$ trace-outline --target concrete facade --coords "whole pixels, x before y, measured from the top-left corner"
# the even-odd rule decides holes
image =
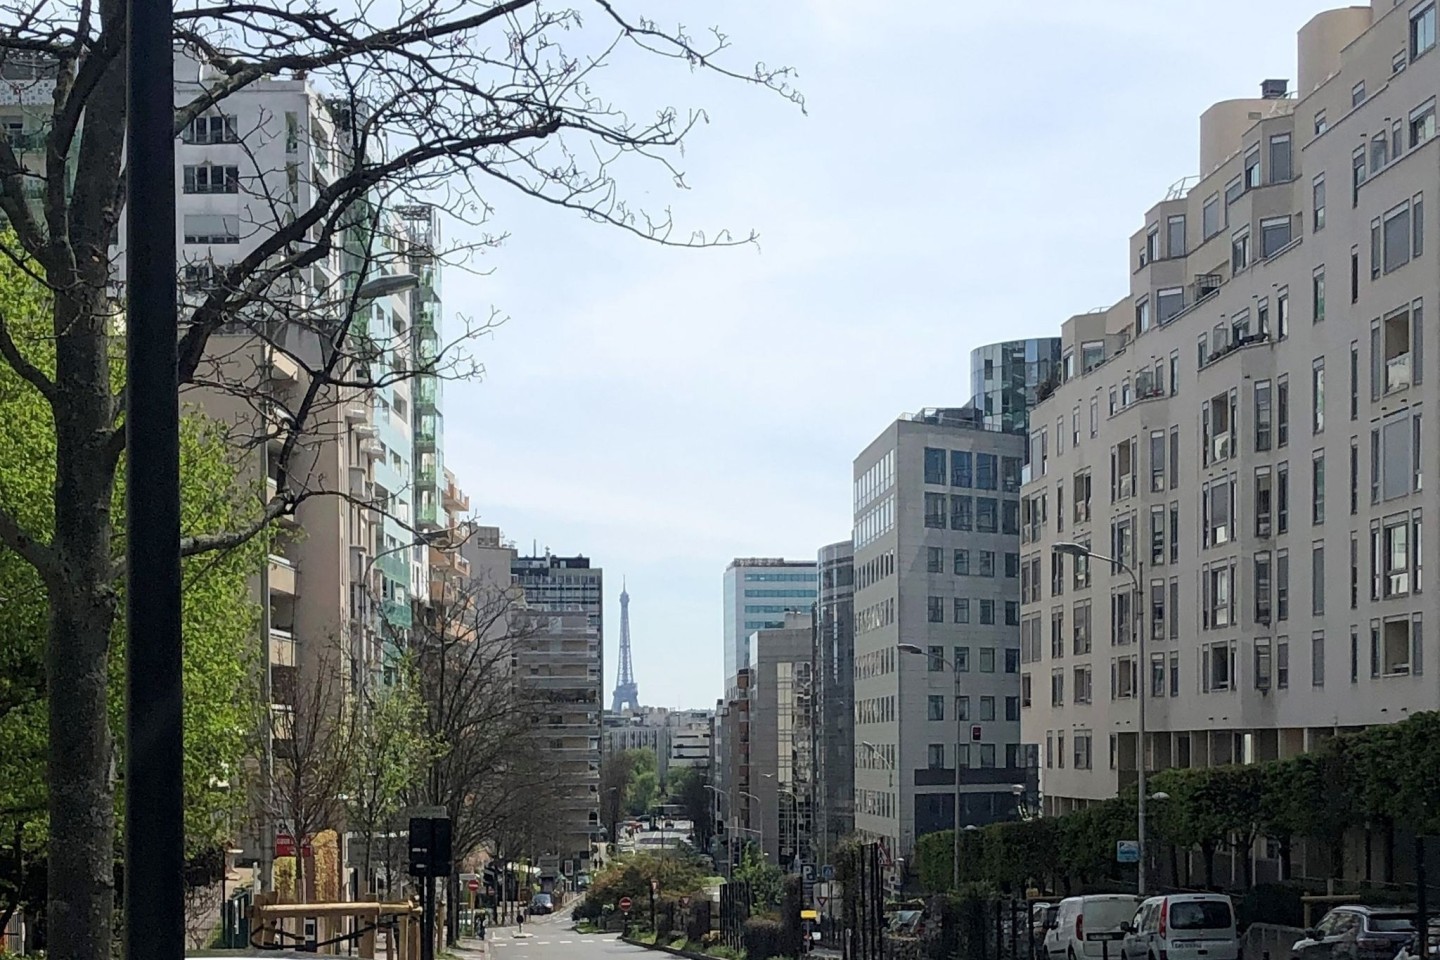
[[[1435,3],[1381,3],[1320,13],[1299,32],[1299,98],[1272,82],[1261,98],[1219,103],[1201,118],[1201,172],[1151,209],[1130,241],[1130,294],[1108,310],[1074,317],[1064,324],[1062,371],[1032,415],[1030,468],[1023,510],[1023,728],[1025,741],[1040,747],[1045,810],[1060,814],[1132,785],[1139,757],[1138,697],[1145,696],[1147,769],[1258,762],[1307,750],[1339,730],[1394,721],[1440,705],[1433,680],[1440,634],[1424,632],[1422,548],[1440,505],[1422,482],[1436,461],[1422,418],[1440,384],[1426,358],[1423,332],[1440,306],[1439,149],[1435,142],[1435,92],[1440,86]],[[1051,556],[1059,540],[1083,542],[1136,568],[1142,594],[1136,603],[1129,577],[1105,564]]]
[[[884,842],[891,856],[911,860],[915,838],[953,824],[957,765],[964,797],[962,821],[979,825],[1014,816],[1012,784],[1025,780],[1019,728],[1019,502],[1024,436],[984,429],[972,409],[929,409],[893,422],[854,461],[854,821],[857,832]],[[929,657],[899,652],[900,643],[918,645]],[[957,707],[964,719],[963,742],[957,745]]]

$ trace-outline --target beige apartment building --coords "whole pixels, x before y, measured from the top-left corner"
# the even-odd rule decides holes
[[[1134,785],[1141,697],[1145,697],[1148,769],[1256,762],[1303,752],[1340,730],[1396,721],[1439,706],[1437,624],[1426,638],[1422,566],[1425,525],[1440,513],[1431,472],[1437,453],[1422,424],[1440,378],[1425,369],[1423,326],[1440,306],[1440,238],[1434,225],[1440,198],[1440,146],[1435,141],[1435,104],[1440,82],[1435,0],[1375,3],[1320,13],[1299,31],[1298,91],[1268,80],[1259,99],[1218,102],[1200,118],[1200,171],[1150,210],[1130,243],[1130,293],[1108,310],[1073,317],[1064,324],[1062,373],[1031,415],[1031,458],[1022,507],[1022,726],[1025,742],[1040,746],[1045,811],[1059,814]],[[1140,597],[1126,573],[1052,553],[1056,541],[1079,541],[1137,571]]]

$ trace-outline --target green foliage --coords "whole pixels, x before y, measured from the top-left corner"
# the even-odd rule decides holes
[[[630,757],[629,776],[625,791],[625,804],[627,812],[632,816],[644,816],[659,802],[663,786],[658,773],[656,754],[649,750],[637,749],[624,752]]]
[[[231,838],[233,817],[243,796],[241,774],[255,717],[259,611],[249,591],[249,580],[261,568],[271,543],[263,535],[234,550],[186,560],[183,567],[186,852],[195,854]],[[0,744],[0,843],[8,847],[0,859],[43,874],[43,849],[47,839],[45,767],[47,711],[43,664],[49,607],[45,588],[33,568],[12,552],[0,551],[0,631]],[[36,539],[49,540],[54,527],[56,432],[47,401],[8,364],[0,364],[0,442],[7,454],[0,462],[0,502]],[[238,481],[221,429],[198,414],[188,411],[181,424],[182,532],[191,536],[244,526],[252,519],[259,499]],[[0,308],[19,353],[42,372],[54,374],[55,356],[49,291],[18,265],[0,259]],[[124,624],[113,624],[108,666],[112,689],[110,712],[117,750],[122,751]],[[122,461],[111,503],[117,558],[124,545],[124,470]],[[0,875],[0,915],[18,891]],[[124,380],[119,357],[112,360],[112,381]],[[123,596],[124,583],[117,580],[113,588]],[[13,846],[20,839],[19,862]],[[8,249],[19,249],[11,237]]]
[[[606,904],[617,905],[624,896],[633,900],[632,920],[649,921],[648,905],[651,894],[651,880],[658,881],[659,896],[665,900],[702,895],[709,876],[697,861],[685,858],[644,853],[638,853],[613,863],[593,879],[586,893],[587,914]]]
[[[679,805],[693,825],[698,849],[707,850],[714,827],[713,820],[714,813],[712,793],[707,786],[708,781],[704,772],[697,768],[682,768],[670,776],[669,791],[670,802]]]
[[[785,875],[779,867],[765,859],[755,844],[746,844],[740,863],[732,872],[733,880],[749,884],[752,903],[760,909],[772,909],[780,905],[784,887]]]
[[[742,941],[744,945],[747,960],[770,960],[770,958],[787,956],[785,951],[786,939],[784,928],[780,922],[763,918],[753,917],[746,920],[742,929]]]

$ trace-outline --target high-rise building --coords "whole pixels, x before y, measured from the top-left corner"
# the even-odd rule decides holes
[[[548,695],[550,713],[536,726],[536,735],[546,738],[561,776],[559,813],[541,859],[542,868],[557,869],[572,876],[588,866],[592,839],[600,829],[599,789],[602,736],[603,632],[603,572],[583,556],[563,557],[550,555],[514,558],[511,566],[515,584],[522,589],[535,629],[521,641],[516,668],[522,681],[533,684]]]
[[[1059,337],[1045,337],[988,344],[974,349],[970,353],[972,406],[990,429],[1023,434],[1028,432],[1029,414],[1043,385],[1049,382],[1061,362],[1061,343]]]
[[[736,558],[727,566],[724,576],[723,634],[725,683],[727,691],[735,690],[734,676],[749,663],[748,639],[757,630],[783,627],[786,612],[810,612],[817,598],[817,569],[815,561],[794,561],[772,558]]]
[[[1130,294],[1109,310],[1078,316],[1064,324],[1062,372],[1033,414],[1023,554],[1025,738],[1043,746],[1044,807],[1058,814],[1132,788],[1139,761],[1149,770],[1257,762],[1307,751],[1342,729],[1390,722],[1440,705],[1434,681],[1440,631],[1424,629],[1422,525],[1440,512],[1435,483],[1421,484],[1436,459],[1421,414],[1440,400],[1440,382],[1424,360],[1423,327],[1440,307],[1436,122],[1436,4],[1378,2],[1319,13],[1298,32],[1298,97],[1281,81],[1266,81],[1258,98],[1218,102],[1200,117],[1199,176],[1186,179],[1149,210],[1129,242]],[[1122,560],[1139,581],[1107,563],[1055,556],[1051,548],[1064,540]],[[1262,877],[1274,864],[1262,843],[1253,853]]]
[[[855,825],[857,832],[883,841],[891,856],[911,861],[916,837],[953,826],[958,776],[962,825],[981,825],[1015,815],[1013,784],[1026,782],[1019,728],[1020,692],[1019,500],[1024,436],[990,429],[968,409],[928,409],[890,424],[854,461],[854,597]],[[905,653],[900,644],[917,646],[923,655]]]
[[[816,799],[816,839],[822,859],[854,830],[854,602],[854,557],[852,541],[848,539],[822,548],[819,552],[819,596],[816,610],[815,641],[816,685],[821,720],[816,726],[816,754],[818,795]]]
[[[749,799],[755,804],[752,820],[759,844],[772,863],[793,871],[800,861],[813,859],[815,777],[813,624],[810,613],[785,613],[782,627],[756,630],[750,637],[748,674],[749,754]]]

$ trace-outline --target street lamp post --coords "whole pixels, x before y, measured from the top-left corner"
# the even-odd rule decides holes
[[[1120,559],[1098,554],[1085,545],[1074,541],[1060,541],[1052,544],[1052,550],[1058,554],[1107,562],[1128,575],[1134,588],[1132,618],[1136,649],[1136,681],[1134,687],[1138,701],[1136,762],[1137,768],[1137,841],[1138,851],[1137,876],[1138,894],[1144,897],[1147,886],[1146,816],[1147,784],[1145,751],[1146,729],[1146,705],[1149,670],[1145,649],[1145,633],[1141,621],[1141,605],[1143,601],[1139,574]]]
[[[960,885],[961,819],[962,795],[959,758],[961,747],[964,742],[962,716],[959,708],[960,698],[960,674],[956,664],[941,656],[940,661],[942,665],[948,665],[954,678],[953,710],[956,719],[954,764],[955,768],[952,867],[952,890],[958,890]],[[900,642],[896,648],[903,653],[929,656],[919,645]]]

